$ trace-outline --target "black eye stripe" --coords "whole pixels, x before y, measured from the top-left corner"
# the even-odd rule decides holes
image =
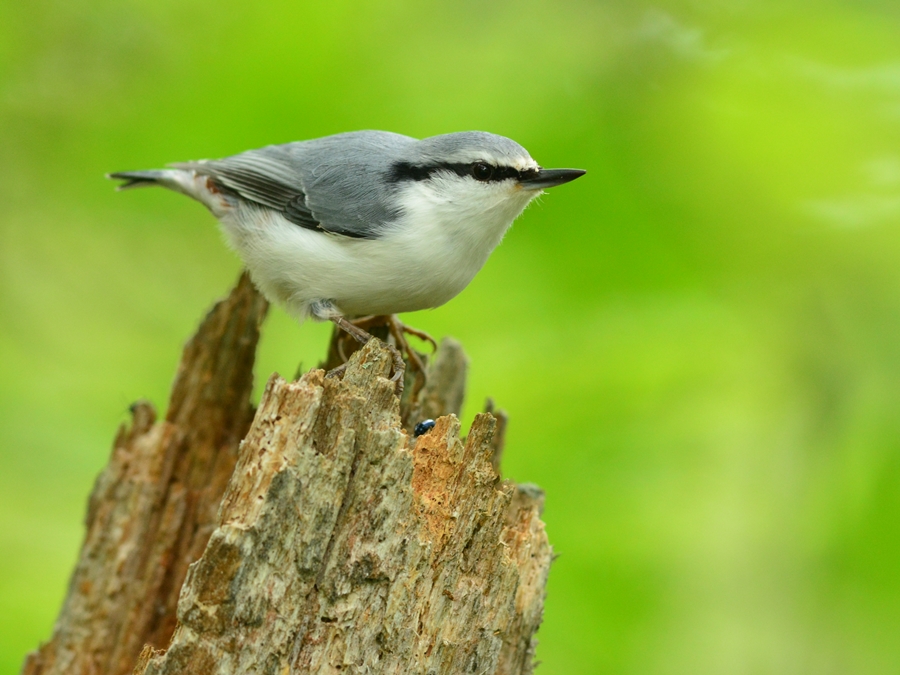
[[[452,172],[462,177],[471,177],[474,165],[483,162],[463,163],[442,163],[426,165],[415,165],[405,162],[397,162],[392,166],[387,179],[394,183],[406,180],[420,181],[428,179],[441,170]],[[536,170],[529,170],[521,171],[509,166],[495,166],[483,161],[493,168],[493,172],[490,178],[483,182],[498,182],[512,178],[519,179],[534,174]]]

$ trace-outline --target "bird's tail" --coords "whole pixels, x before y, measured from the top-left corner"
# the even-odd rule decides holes
[[[124,190],[139,187],[158,185],[170,187],[173,179],[171,170],[147,170],[145,171],[117,172],[106,174],[107,179],[126,181],[115,188],[118,190]]]
[[[166,169],[119,172],[110,173],[105,176],[110,179],[125,181],[115,188],[120,191],[134,188],[158,185],[186,195],[201,202],[211,210],[217,216],[221,215],[229,206],[226,195],[219,191],[211,188],[207,176],[199,174],[191,168],[172,168]]]

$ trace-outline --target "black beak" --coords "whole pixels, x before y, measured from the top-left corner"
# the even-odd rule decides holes
[[[557,186],[574,180],[585,174],[586,170],[576,169],[540,169],[540,170],[529,172],[523,172],[519,179],[519,183],[523,188],[530,189],[542,189]]]

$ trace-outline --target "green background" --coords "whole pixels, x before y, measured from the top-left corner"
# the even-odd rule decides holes
[[[0,0],[0,672],[17,672],[25,651],[49,636],[79,546],[86,498],[130,403],[143,396],[164,407],[182,343],[240,270],[205,209],[162,189],[116,194],[102,175],[356,129],[383,129],[419,136],[478,128],[513,137],[546,167],[585,167],[588,176],[551,192],[526,211],[470,287],[445,307],[404,317],[412,326],[461,339],[472,360],[467,422],[489,394],[511,415],[505,474],[547,490],[546,525],[556,551],[538,654],[541,674],[896,673],[900,671],[900,7],[895,0],[667,0],[324,3],[185,0]],[[278,309],[265,325],[256,379],[318,361],[327,339],[327,325],[296,325]]]

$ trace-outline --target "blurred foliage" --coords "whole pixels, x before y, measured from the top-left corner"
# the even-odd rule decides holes
[[[0,0],[0,551],[0,671],[17,672],[24,652],[49,635],[80,541],[85,500],[130,402],[142,396],[164,406],[181,345],[208,306],[226,291],[240,269],[202,206],[158,189],[117,195],[102,175],[360,128],[380,128],[419,136],[478,128],[513,137],[544,165],[588,168],[587,177],[552,192],[526,212],[467,291],[443,308],[405,317],[413,326],[461,338],[473,362],[467,421],[489,394],[512,415],[504,472],[547,490],[547,529],[557,550],[539,651],[542,674],[896,673],[900,668],[900,113],[900,7],[895,0],[607,0],[425,3],[163,0],[145,4],[110,0]],[[295,324],[276,310],[266,325],[257,379],[319,361],[329,328]]]

